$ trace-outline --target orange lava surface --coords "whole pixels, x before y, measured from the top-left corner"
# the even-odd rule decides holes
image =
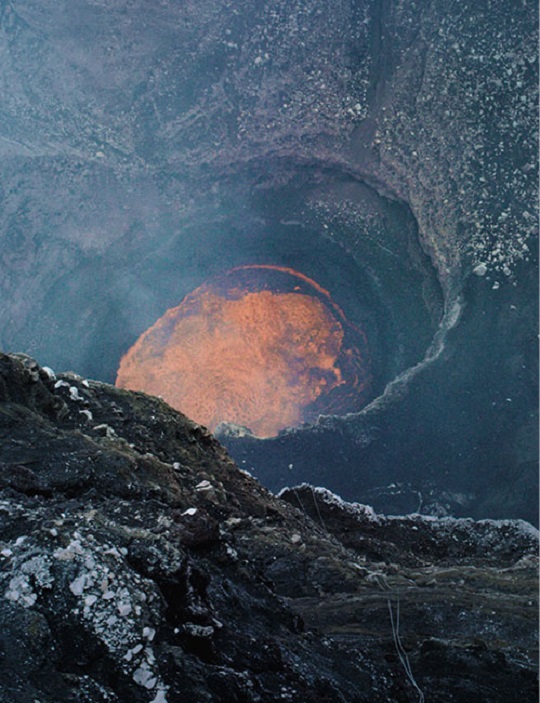
[[[194,291],[177,307],[171,309],[143,334],[121,360],[116,386],[162,396],[170,405],[213,430],[222,420],[247,427],[255,434],[262,437],[274,436],[283,428],[306,422],[306,410],[321,397],[350,382],[341,367],[350,367],[354,350],[344,348],[345,329],[336,311],[323,295],[311,295],[299,286],[289,286],[289,290],[274,290],[241,285],[227,289],[220,285],[206,284]],[[358,377],[353,375],[353,385],[359,386]],[[298,274],[303,283],[310,280]],[[323,289],[317,288],[315,292],[326,294]]]

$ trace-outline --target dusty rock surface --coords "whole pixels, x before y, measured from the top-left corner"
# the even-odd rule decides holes
[[[157,399],[42,368],[30,357],[0,355],[0,702],[5,703],[67,703],[219,701],[226,703],[284,700],[301,702],[346,701],[485,701],[505,703],[536,700],[535,660],[537,533],[526,523],[377,516],[366,506],[346,504],[328,491],[301,485],[276,498],[233,463],[222,446],[205,430]]]

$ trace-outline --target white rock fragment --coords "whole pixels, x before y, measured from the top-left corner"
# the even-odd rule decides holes
[[[120,615],[124,617],[128,615],[132,612],[132,607],[130,603],[120,602],[117,608]]]
[[[21,567],[22,572],[32,577],[35,585],[39,586],[41,588],[51,588],[54,580],[51,574],[49,560],[43,556],[34,556],[24,563]]]
[[[87,607],[91,607],[98,599],[97,600],[97,596],[93,595],[90,595],[86,597],[84,602]]]
[[[54,557],[62,561],[69,561],[74,559],[76,555],[84,555],[84,550],[81,544],[79,539],[73,539],[70,543],[67,548],[58,548],[53,554]]]
[[[70,542],[70,543],[67,548],[68,551],[74,553],[72,554],[80,555],[84,555],[84,550],[79,539],[75,539]]]
[[[150,627],[144,627],[143,630],[143,637],[149,641],[149,642],[153,641],[154,638],[156,633],[155,629]]]
[[[127,661],[132,661],[133,657],[138,654],[143,650],[143,646],[142,644],[138,644],[132,648],[127,651],[123,658]]]
[[[93,415],[91,411],[86,409],[84,410],[80,410],[79,413],[80,414],[85,416],[88,422],[93,420]]]
[[[37,594],[33,593],[31,593],[26,595],[26,594],[22,596],[22,599],[24,603],[27,607],[34,605],[37,600]]]
[[[74,386],[70,386],[69,388],[70,398],[71,400],[76,401],[78,402],[83,400],[83,399],[79,394],[78,388]]]
[[[61,380],[59,380],[55,383],[54,388],[57,389],[63,387],[69,387],[69,383],[66,383],[68,382]]]
[[[162,689],[159,689],[156,696],[150,703],[168,703],[167,701],[166,694],[168,689],[164,688],[160,688]]]
[[[70,590],[74,595],[78,596],[82,595],[86,584],[86,580],[87,578],[85,573],[74,580],[69,586]]]
[[[42,370],[46,375],[48,379],[52,381],[56,381],[56,375],[54,371],[49,367],[48,366],[44,366],[43,365]]]
[[[227,545],[226,550],[227,554],[231,559],[236,560],[238,556],[237,552],[234,548],[229,545]]]
[[[13,551],[9,548],[4,548],[1,552],[0,550],[0,554],[5,557],[10,557],[13,553]]]
[[[118,559],[122,558],[121,557],[120,553],[116,547],[112,547],[107,549],[104,551],[104,554],[113,556],[117,558]]]
[[[199,491],[200,492],[205,492],[212,489],[212,487],[211,483],[207,480],[203,480],[198,484],[196,485],[195,490]]]
[[[242,524],[242,519],[239,517],[231,517],[226,520],[226,525],[229,527],[236,527]]]
[[[193,508],[189,508],[182,513],[182,516],[193,516],[199,511],[197,510],[199,509],[191,507]]]
[[[154,688],[157,683],[157,679],[149,669],[143,664],[143,665],[134,672],[133,676],[133,680],[138,684],[148,689]]]
[[[473,270],[474,274],[481,277],[486,275],[488,269],[487,268],[486,264],[482,262],[481,262],[475,266]]]
[[[29,582],[27,576],[23,575],[19,575],[14,577],[10,580],[9,587],[5,594],[5,598],[21,605],[26,608],[31,607],[37,600],[37,595],[33,592]]]

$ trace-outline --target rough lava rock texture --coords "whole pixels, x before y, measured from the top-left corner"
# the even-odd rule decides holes
[[[275,497],[234,464],[223,447],[208,432],[156,398],[121,390],[70,373],[57,375],[25,355],[0,355],[0,702],[5,703],[178,703],[196,700],[229,703],[292,701],[299,703],[348,702],[412,703],[421,700],[443,702],[529,703],[537,700],[536,655],[538,532],[524,521],[481,521],[428,518],[418,515],[385,518],[366,506],[345,503],[327,490],[302,485]]]

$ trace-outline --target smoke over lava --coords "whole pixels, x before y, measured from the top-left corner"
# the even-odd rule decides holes
[[[265,265],[255,265],[236,268],[200,287],[184,298],[180,305],[169,310],[141,336],[121,360],[116,383],[120,387],[162,396],[169,404],[212,430],[223,421],[245,426],[260,437],[275,436],[281,429],[314,420],[319,414],[342,413],[356,411],[364,404],[370,385],[370,366],[366,340],[363,331],[349,324],[343,312],[327,292],[307,276],[288,268]]]

